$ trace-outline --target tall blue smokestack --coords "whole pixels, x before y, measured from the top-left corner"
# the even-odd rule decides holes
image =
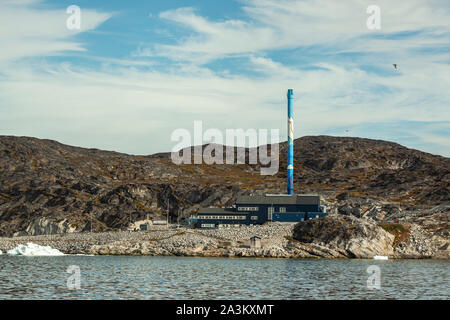
[[[293,144],[294,136],[293,113],[293,89],[288,89],[287,97],[288,99],[288,144],[287,167],[287,192],[290,196],[294,194],[293,175],[294,166],[293,157]]]

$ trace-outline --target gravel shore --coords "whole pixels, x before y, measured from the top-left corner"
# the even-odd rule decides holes
[[[276,223],[258,226],[246,226],[230,229],[195,229],[184,227],[153,226],[148,231],[126,231],[95,233],[88,232],[6,238],[0,238],[0,250],[4,252],[30,242],[44,246],[49,246],[66,254],[108,255],[185,256],[222,257],[260,257],[304,259],[309,258],[370,258],[379,255],[391,258],[427,258],[450,259],[450,250],[448,241],[441,237],[434,239],[422,228],[414,224],[407,226],[408,236],[402,243],[396,244],[397,236],[390,234],[374,223],[357,218],[330,215],[330,217],[314,220],[296,225]],[[253,236],[261,237],[261,247],[252,247],[250,241]]]
[[[238,251],[249,251],[252,256],[265,255],[259,248],[251,249],[249,240],[253,236],[260,236],[266,255],[268,251],[272,252],[271,256],[279,257],[283,247],[287,245],[288,239],[292,234],[293,224],[275,224],[261,226],[243,227],[232,229],[201,230],[182,227],[178,228],[172,227],[168,229],[164,226],[154,226],[148,231],[126,231],[95,233],[88,232],[33,236],[25,236],[10,238],[0,238],[0,250],[5,252],[18,246],[30,242],[57,249],[66,254],[122,255],[175,255],[198,256],[227,256],[240,255]]]

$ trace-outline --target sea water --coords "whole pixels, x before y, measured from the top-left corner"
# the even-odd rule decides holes
[[[0,258],[0,299],[450,299],[449,271],[450,262],[433,260],[390,260],[386,261],[366,260],[303,260],[240,258],[143,257],[107,256],[14,256],[3,254]],[[79,277],[79,286],[73,287],[74,277]]]

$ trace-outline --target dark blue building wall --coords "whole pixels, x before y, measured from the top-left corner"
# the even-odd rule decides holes
[[[309,212],[308,211],[307,216],[308,221],[309,219],[320,218],[327,216],[327,213],[317,212]]]
[[[295,222],[304,221],[306,213],[302,212],[303,213],[274,213],[273,216],[273,221],[280,222]]]
[[[268,211],[269,207],[273,207],[272,220],[270,221],[289,222],[295,222],[315,218],[316,216],[323,217],[328,214],[320,212],[320,205],[303,205],[293,204],[295,205],[287,204],[288,205],[276,204],[272,205],[268,204],[237,204],[236,207],[235,212],[227,214],[226,215],[245,216],[245,219],[236,220],[232,219],[202,219],[200,214],[198,217],[198,225],[205,224],[212,224],[216,225],[221,224],[242,224],[249,225],[262,224],[269,221]],[[238,210],[243,207],[251,207],[258,209],[255,211],[240,211]],[[280,212],[280,207],[285,208],[285,212]],[[207,214],[218,216],[224,215],[226,214]]]
[[[210,219],[202,219],[199,217],[196,223],[197,223],[197,227],[201,227],[201,224],[213,224],[217,226],[219,224],[234,224],[238,225],[247,224],[246,220],[234,220]]]
[[[218,213],[220,214],[214,213],[206,214],[206,213],[198,215],[196,223],[198,227],[201,227],[201,224],[215,224],[216,226],[219,224],[251,224],[248,222],[250,218],[248,216],[246,212],[236,213],[238,212],[229,212],[227,213]],[[236,217],[234,216],[244,217],[244,219],[208,219],[202,218],[205,216],[231,216]]]

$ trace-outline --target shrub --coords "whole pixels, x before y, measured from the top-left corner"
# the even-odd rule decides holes
[[[394,235],[395,236],[393,245],[396,246],[400,243],[407,243],[409,239],[410,232],[408,226],[405,226],[401,224],[380,224],[378,225],[386,231]]]

